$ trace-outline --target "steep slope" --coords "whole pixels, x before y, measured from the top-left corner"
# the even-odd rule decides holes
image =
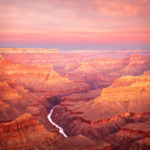
[[[122,68],[122,67],[126,65],[126,64],[123,59],[119,59],[103,58],[96,58],[92,59],[92,60],[88,62],[84,62],[80,63],[80,65],[76,70],[72,71],[72,74],[80,74],[78,73],[87,74],[93,74],[93,75],[98,73],[100,74],[98,75],[107,73],[117,71]]]
[[[109,56],[110,58],[94,58],[96,57],[94,53],[86,56],[83,52],[79,53],[67,53],[63,54],[58,51],[59,50],[43,49],[19,49],[7,48],[6,50],[4,49],[1,50],[2,53],[4,58],[9,59],[14,62],[21,63],[28,65],[37,65],[35,66],[44,65],[52,65],[55,71],[57,71],[61,76],[65,76],[67,78],[76,82],[85,82],[90,85],[92,89],[103,88],[110,86],[115,79],[121,76],[128,75],[138,75],[149,69],[150,69],[150,57],[148,56],[139,55],[135,54],[134,53],[137,53],[137,51],[133,52],[133,56],[132,55],[125,59],[124,58],[120,59],[113,58],[114,54],[126,55],[124,54],[128,53],[130,54],[130,51],[123,51],[125,52],[117,51],[111,52],[107,51],[103,51],[99,53],[102,55],[97,55],[97,57],[102,57],[103,55],[104,54],[109,53],[107,57]],[[144,50],[143,52],[139,52],[144,55]]]
[[[51,64],[53,67],[53,68],[58,70],[61,69],[67,65],[71,63],[75,64],[73,63],[79,62],[88,58],[81,56],[83,55],[76,55],[76,56],[69,54],[64,54],[60,53],[60,51],[56,49],[52,49],[36,48],[4,48],[0,48],[0,53],[2,53],[3,57],[6,59],[10,60],[14,63],[21,63],[27,65],[47,65]]]
[[[0,53],[5,57],[3,58],[8,59],[15,63],[22,63],[28,65],[37,65],[48,64],[52,64],[54,68],[56,68],[55,67],[60,69],[66,65],[67,65],[70,63],[75,63],[83,61],[90,60],[90,58],[88,57],[83,56],[83,53],[76,54],[72,53],[61,52],[57,49],[53,49],[39,48],[0,48]]]
[[[90,61],[86,62],[81,62],[78,67],[71,71],[70,72],[66,72],[66,76],[71,79],[74,80],[80,81],[80,80],[85,82],[89,84],[93,88],[91,89],[102,88],[109,86],[115,78],[115,76],[110,75],[111,72],[118,71],[124,64],[123,60],[119,59],[109,59],[111,58],[105,59],[100,58],[102,59],[95,58]]]
[[[149,138],[150,132],[150,121],[145,121],[147,122],[141,122],[131,123],[121,127],[121,129],[116,133],[109,136],[105,139],[107,142],[111,143],[112,147],[117,150],[121,149],[125,150],[127,149],[132,150],[139,149],[146,150],[150,149],[150,136]]]
[[[39,150],[41,149],[45,150],[49,149],[54,150],[71,150],[69,149],[76,150],[92,150],[96,149],[103,150],[108,149],[106,150],[111,150],[112,148],[110,144],[106,142],[98,142],[100,143],[91,140],[86,137],[80,135],[78,136],[66,138],[62,137],[57,131],[48,132],[43,125],[39,123],[39,121],[34,118],[31,114],[27,113],[23,115],[10,122],[0,124],[0,146],[1,150],[12,149],[12,150],[16,150],[27,149],[25,150],[35,149]]]
[[[128,76],[123,76],[117,79],[113,82],[112,87],[127,86],[132,84],[133,83],[140,82],[138,83],[145,82],[150,82],[150,71],[147,71],[142,74],[143,75],[137,76],[132,76],[126,75]]]
[[[119,114],[119,113],[128,112],[150,112],[150,93],[149,95],[150,87],[150,82],[141,82],[139,83],[134,83],[129,86],[125,87],[120,87],[114,88],[110,87],[106,89],[103,89],[103,90],[100,96],[93,101],[98,104],[105,109],[102,110],[105,112],[107,110],[107,112],[108,117]],[[109,110],[108,111],[107,109],[109,108]]]
[[[0,124],[0,146],[2,150],[9,149],[45,149],[52,141],[55,141],[55,137],[56,137],[59,135],[55,133],[50,133],[46,131],[45,127],[36,120],[33,118],[31,114],[25,114],[23,115],[11,122]],[[46,143],[46,139],[50,139],[49,141],[50,143]]]
[[[131,55],[129,58],[125,59],[126,63],[127,61],[128,63],[125,67],[120,69],[120,73],[123,75],[137,75],[141,74],[145,71],[150,69],[150,56],[135,55]]]
[[[70,94],[62,97],[62,100],[65,101],[76,101],[74,102],[81,101],[88,101],[95,98],[95,97],[99,96],[99,95],[101,91],[101,89],[96,89],[98,90],[89,90],[85,92],[77,93]]]
[[[82,134],[93,138],[102,140],[102,139],[110,134],[115,132],[119,130],[121,126],[131,122],[146,121],[150,120],[150,93],[149,95],[150,87],[150,82],[147,78],[143,79],[143,75],[137,76],[142,78],[142,82],[139,80],[131,80],[134,81],[130,84],[124,84],[124,86],[117,86],[115,87],[111,86],[102,90],[100,96],[91,101],[85,102],[77,101],[79,102],[71,101],[65,101],[58,106],[56,108],[52,117],[56,123],[60,124],[64,129],[65,133],[69,135],[75,135]],[[132,75],[133,79],[136,77]],[[149,73],[144,73],[145,75]],[[59,117],[61,114],[61,118]]]
[[[66,72],[66,76],[71,79],[74,80],[82,80],[90,84],[92,88],[104,88],[112,84],[113,81],[118,78],[125,75],[138,75],[149,69],[150,69],[150,58],[149,56],[135,55],[131,55],[131,56],[125,59],[121,59],[103,58],[95,58],[90,61],[83,62],[79,63],[78,67],[77,67],[69,72]]]
[[[94,100],[94,103],[96,103],[102,106],[102,107],[106,108],[106,106],[110,108],[108,111],[107,109],[107,114],[109,117],[108,113],[111,109],[110,114],[111,116],[124,112],[150,112],[150,100],[149,102],[150,97],[149,93],[150,89],[150,79],[149,81],[150,76],[148,75],[142,75],[138,76],[126,76],[116,80],[111,86],[102,90],[101,95]],[[123,84],[120,84],[119,80],[121,80]]]
[[[51,92],[51,94],[62,93],[68,92],[72,92],[78,90],[84,90],[89,88],[89,85],[85,84],[87,83],[80,82],[77,83],[59,75],[59,74],[55,72],[51,66],[44,65],[42,66],[28,66],[20,64],[14,64],[8,61],[4,61],[6,60],[2,61],[1,62],[0,75],[1,79],[10,79],[10,78],[14,80],[25,87],[26,88],[35,91],[42,92],[42,91],[46,92]]]
[[[1,122],[9,120],[11,120],[25,112],[30,112],[32,111],[27,108],[33,105],[37,104],[37,103],[40,99],[40,97],[39,97],[25,89],[21,86],[18,86],[17,83],[12,80],[3,80],[1,81],[0,82],[0,117],[1,115],[0,120]],[[38,107],[31,112],[34,114],[35,114],[39,113],[39,109]]]

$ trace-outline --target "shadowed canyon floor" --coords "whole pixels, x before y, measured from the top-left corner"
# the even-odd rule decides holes
[[[136,150],[150,150],[150,54],[144,50],[139,53],[127,51],[123,53],[119,51],[104,51],[95,54],[89,53],[83,55],[82,51],[77,53],[64,53],[51,49],[34,49],[0,48],[0,135],[0,150],[20,150],[24,149],[31,150],[79,150]],[[61,127],[68,137],[65,138],[56,127],[56,124]],[[115,58],[115,55],[120,56],[119,58]],[[50,119],[46,119],[49,115]]]

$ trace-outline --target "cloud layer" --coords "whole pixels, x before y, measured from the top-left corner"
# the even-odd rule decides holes
[[[127,0],[125,1],[119,0],[64,0],[12,0],[0,0],[0,40],[0,46],[17,46],[24,45],[33,46],[37,44],[42,47],[43,45],[59,47],[66,45],[79,45],[79,47],[83,45],[88,48],[91,43],[92,46],[97,45],[109,45],[116,44],[123,46],[119,48],[124,48],[124,45],[133,45],[133,47],[149,47],[150,41],[150,0]]]

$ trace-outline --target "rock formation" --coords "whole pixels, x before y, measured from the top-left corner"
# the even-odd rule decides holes
[[[62,54],[58,50],[44,49],[1,48],[0,49],[1,54],[0,57],[0,149],[4,150],[9,149],[19,150],[22,149],[65,150],[120,150],[143,149],[145,150],[150,149],[150,101],[150,56],[132,55],[127,58],[122,58],[122,55],[129,56],[123,52],[120,58],[116,59],[112,53],[107,56],[112,56],[112,58],[96,58],[97,55],[87,54],[83,55],[79,54],[66,53]],[[52,116],[52,121],[62,127],[64,131],[68,136],[67,139],[60,135],[57,129],[48,121],[47,116],[50,111],[55,106]]]
[[[64,130],[67,135],[76,135],[81,134],[93,139],[102,140],[109,142],[107,138],[111,134],[116,134],[121,132],[126,129],[123,127],[130,127],[130,123],[134,123],[133,128],[138,127],[138,124],[141,125],[141,128],[146,129],[146,125],[148,127],[145,122],[148,122],[150,118],[150,98],[149,96],[150,86],[148,78],[149,74],[145,72],[144,74],[137,76],[130,76],[132,82],[128,82],[127,77],[121,77],[121,79],[117,79],[110,87],[104,88],[101,92],[100,96],[91,101],[87,102],[77,101],[78,102],[72,101],[65,101],[58,106],[56,108],[52,117],[54,121],[62,126]],[[144,138],[139,141],[136,141],[136,146],[133,148],[143,147],[143,145],[149,148],[149,144],[141,144],[140,146],[141,141],[148,143],[149,131],[142,137]],[[125,149],[129,149],[131,145],[127,143],[127,147],[120,144],[121,142],[118,143]],[[110,142],[113,148],[118,148],[116,143]],[[113,84],[120,80],[125,84]],[[128,142],[128,138],[126,138],[124,142]],[[129,133],[125,133],[127,137]],[[61,118],[59,117],[61,113]],[[122,80],[125,79],[124,82]]]
[[[34,94],[30,93],[29,91],[25,89],[21,86],[18,85],[15,81],[11,80],[4,80],[0,81],[0,110],[1,122],[11,120],[25,112],[30,112],[30,109],[29,111],[28,107],[33,105],[38,103],[37,102],[41,99],[39,97]],[[38,110],[39,108],[38,107],[32,111],[33,114],[37,114],[39,110]]]
[[[148,120],[147,122],[131,123],[121,127],[121,129],[116,133],[109,136],[105,139],[107,142],[109,141],[113,147],[113,148],[118,150],[121,149],[125,150],[126,149],[132,150],[137,149],[143,149],[148,150],[150,147],[150,137],[149,139],[150,131],[150,123]]]
[[[80,135],[78,136],[72,137],[65,139],[64,137],[60,136],[58,132],[54,131],[48,132],[44,126],[30,114],[26,113],[21,116],[10,122],[4,123],[0,123],[0,146],[1,150],[12,149],[14,150],[19,149],[25,149],[29,150],[32,149],[42,149],[44,150],[49,149],[54,150],[58,149],[65,150],[71,150],[69,149],[76,150],[82,150],[80,149],[87,150],[96,149],[103,150],[107,149],[111,150],[112,148],[110,144],[106,142],[95,143],[97,142],[91,140],[86,137]]]
[[[62,100],[65,101],[88,101],[95,98],[100,94],[101,90],[102,89],[98,89],[96,90],[90,90],[86,92],[76,93],[70,94],[62,97]]]
[[[83,82],[77,83],[68,79],[68,78],[60,76],[59,74],[55,72],[51,66],[48,67],[47,65],[37,66],[28,66],[20,64],[15,64],[10,62],[4,61],[1,62],[0,75],[1,79],[10,79],[16,80],[16,82],[22,85],[26,88],[31,90],[40,92],[44,91],[50,92],[53,94],[59,94],[67,92],[72,92],[78,90],[78,91],[81,90],[81,91],[89,88],[89,85]]]

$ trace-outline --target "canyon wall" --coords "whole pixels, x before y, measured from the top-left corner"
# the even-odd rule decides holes
[[[0,56],[0,147],[2,150],[9,149],[25,149],[80,150],[87,150],[124,149],[143,149],[145,150],[150,148],[149,141],[150,133],[149,129],[150,113],[150,57],[145,55],[132,55],[125,58],[99,58],[95,55],[91,56],[87,54],[87,56],[79,54],[74,55],[71,53],[61,53],[57,50],[47,49],[27,49],[5,48],[0,48],[1,55]],[[52,120],[64,129],[65,133],[70,137],[65,138],[60,135],[58,131],[47,119],[48,114],[55,104],[57,105],[52,115]]]

